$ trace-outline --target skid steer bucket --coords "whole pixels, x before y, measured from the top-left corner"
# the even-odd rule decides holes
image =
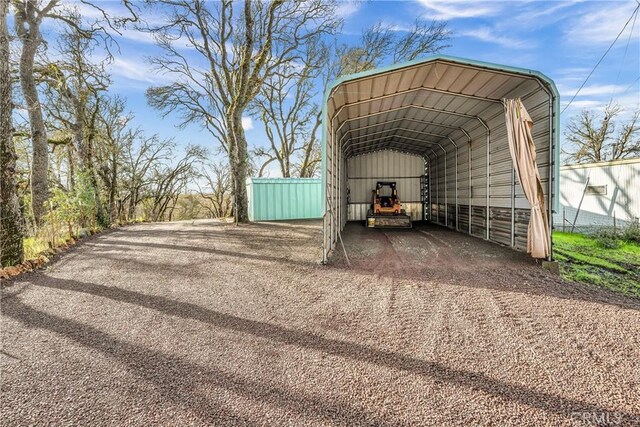
[[[403,214],[405,215],[399,214],[401,215],[372,215],[367,217],[367,227],[376,228],[411,228],[412,226],[411,219],[409,215]]]

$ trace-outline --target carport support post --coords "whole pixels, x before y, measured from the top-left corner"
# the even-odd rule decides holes
[[[448,206],[447,185],[447,153],[445,149],[441,146],[441,148],[444,152],[444,183],[445,211],[445,227],[448,227]]]
[[[559,108],[559,102],[557,96],[557,91],[547,87],[544,85],[540,85],[549,98],[549,160],[548,183],[548,202],[549,206],[547,207],[548,223],[549,230],[548,231],[548,242],[550,250],[550,254],[546,261],[552,261],[553,257],[552,233],[553,231],[553,201],[554,179],[560,178],[555,175],[555,144],[557,141],[556,134],[559,123],[559,118],[557,108]]]
[[[423,158],[426,162],[426,176],[427,184],[423,190],[427,193],[426,199],[423,202],[423,220],[430,220],[431,189],[431,171],[430,160],[429,156],[425,153]],[[427,212],[429,214],[427,217]]]
[[[330,175],[328,181],[329,187],[327,197],[328,214],[329,230],[329,240],[328,251],[330,252],[332,248],[333,244],[333,231],[332,226],[333,222],[332,217],[332,207],[331,200],[333,189],[333,183],[334,175],[333,177],[334,160],[334,142],[335,144],[333,133],[333,122],[330,134],[331,147],[330,145],[331,158],[330,171]]]
[[[470,139],[468,146],[468,198],[469,196],[468,205],[468,231],[469,235],[472,235],[472,143]]]
[[[428,214],[428,220],[431,221],[432,219],[431,211],[432,201],[432,170],[430,157],[427,156],[428,160]]]
[[[336,135],[334,134],[335,155],[334,166],[334,183],[332,204],[334,229],[335,229],[335,245],[337,246],[339,234],[338,213],[339,181],[340,183],[339,170],[339,147],[336,140]]]
[[[511,178],[511,235],[511,247],[513,248],[515,245],[515,187],[516,183],[515,172],[515,167],[512,167]]]
[[[490,236],[490,179],[491,170],[490,157],[490,131],[486,124],[482,122],[486,129],[486,214],[485,212],[486,218],[486,240],[489,240]]]
[[[458,202],[458,147],[452,138],[448,137],[449,141],[454,145],[455,149],[455,157],[456,155],[455,164],[455,176],[456,174],[455,181],[455,216],[456,230],[459,231]]]
[[[330,241],[329,250],[333,249],[334,242],[335,222],[335,216],[334,218],[335,210],[335,205],[334,201],[335,197],[336,163],[336,141],[334,127],[332,118],[331,129],[332,127],[331,136],[331,182],[329,198],[330,220]]]
[[[548,175],[549,189],[548,200],[549,204],[548,209],[549,237],[549,242],[550,254],[547,260],[552,262],[553,258],[553,241],[552,237],[553,229],[553,210],[554,196],[553,192],[554,188],[554,180],[560,179],[555,174],[555,152],[557,148],[555,145],[558,142],[555,136],[557,130],[556,126],[559,126],[559,121],[556,121],[558,112],[553,108],[559,106],[556,96],[550,93],[549,112],[549,170]]]
[[[440,202],[439,195],[439,165],[438,156],[436,152],[432,149],[430,149],[434,155],[435,156],[436,168],[436,172],[435,174],[437,178],[436,189],[436,223],[439,224],[439,215],[440,209],[439,200]]]
[[[340,147],[336,140],[336,167],[335,165],[336,173],[335,198],[334,201],[335,205],[334,208],[335,212],[336,238],[336,246],[337,248],[338,239],[340,236],[340,230],[339,213],[340,205],[339,207],[340,197],[340,185],[341,181],[340,176]]]
[[[489,131],[487,131],[487,206],[485,214],[486,218],[485,217],[486,222],[485,229],[486,239],[489,240],[489,204],[490,202],[489,197],[489,193],[491,190],[491,150],[489,146],[491,142],[491,138],[489,136]]]
[[[472,141],[470,135],[460,126],[460,131],[466,136],[468,144],[468,196],[469,194],[468,203],[468,231],[471,235],[471,143]]]

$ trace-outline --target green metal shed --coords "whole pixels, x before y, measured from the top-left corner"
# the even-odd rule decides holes
[[[262,221],[322,218],[324,207],[322,200],[322,187],[320,178],[248,178],[247,183],[247,188],[249,203],[249,221]]]

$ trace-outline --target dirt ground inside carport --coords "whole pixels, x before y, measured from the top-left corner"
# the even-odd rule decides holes
[[[349,223],[343,235],[352,266],[348,268],[340,250],[334,253],[328,266],[319,265],[322,229],[318,221],[267,223],[236,227],[212,221],[134,225],[91,237],[60,256],[48,269],[27,274],[2,285],[1,425],[408,425],[594,425],[603,419],[610,425],[640,425],[640,302],[622,296],[566,282],[544,270],[524,254],[440,227],[420,225],[411,230],[373,230]]]

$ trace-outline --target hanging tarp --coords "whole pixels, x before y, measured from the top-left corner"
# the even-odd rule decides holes
[[[527,251],[535,258],[548,258],[551,254],[548,217],[545,207],[545,202],[543,189],[540,176],[536,162],[536,149],[532,135],[533,122],[519,98],[517,99],[503,99],[504,104],[506,124],[509,147],[514,166],[525,195],[531,206],[531,211],[528,229],[528,242]]]

